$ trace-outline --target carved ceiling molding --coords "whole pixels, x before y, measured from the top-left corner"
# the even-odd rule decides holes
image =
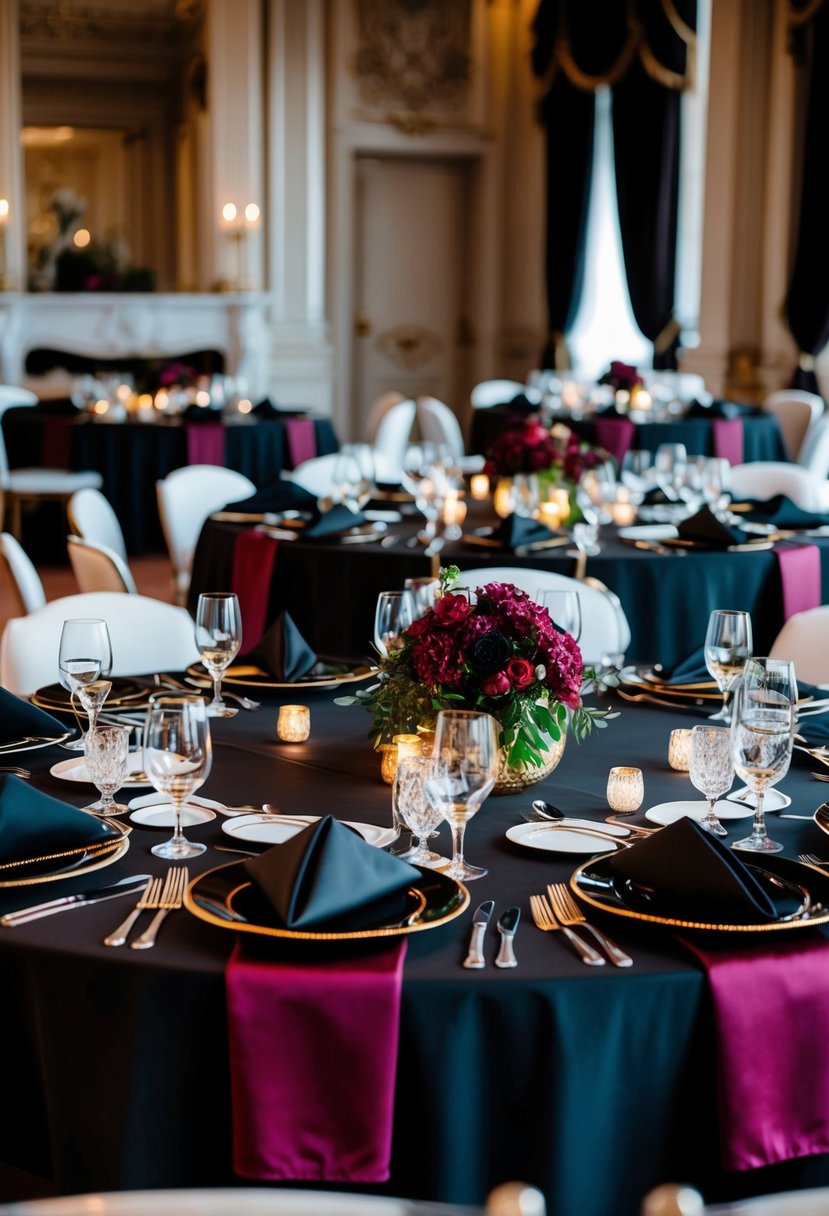
[[[101,4],[97,5],[77,4],[69,0],[58,3],[39,4],[33,0],[23,0],[20,6],[20,29],[21,43],[25,50],[26,43],[95,43],[140,45],[143,50],[155,47],[165,51],[169,46],[170,39],[175,37],[179,23],[173,10],[144,9],[139,5],[122,8],[112,5]]]
[[[357,20],[358,44],[352,64],[364,104],[382,107],[387,110],[415,113],[428,109],[457,109],[467,100],[471,76],[471,56],[470,52],[472,0],[354,0]]]

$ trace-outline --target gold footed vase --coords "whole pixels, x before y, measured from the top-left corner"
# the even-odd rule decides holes
[[[558,765],[563,755],[567,736],[564,731],[558,740],[548,739],[548,744],[542,756],[542,763],[536,766],[528,764],[510,765],[507,758],[507,749],[501,748],[502,763],[492,793],[496,795],[521,792],[543,780],[553,772]]]

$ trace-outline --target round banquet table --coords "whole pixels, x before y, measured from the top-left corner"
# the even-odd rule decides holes
[[[581,858],[522,849],[504,837],[532,796],[545,796],[570,813],[602,820],[607,770],[621,761],[643,768],[647,805],[690,796],[689,780],[666,766],[669,731],[702,720],[691,711],[624,705],[620,717],[579,746],[570,739],[558,771],[528,793],[489,798],[467,831],[466,854],[490,873],[470,886],[472,906],[456,919],[410,937],[404,969],[391,1172],[387,1185],[356,1189],[446,1203],[480,1204],[494,1185],[516,1178],[543,1189],[551,1214],[637,1216],[643,1195],[660,1182],[681,1180],[699,1188],[709,1202],[829,1183],[829,1158],[820,1155],[730,1175],[719,1168],[715,1048],[704,974],[669,930],[605,914],[600,922],[635,959],[631,969],[585,967],[557,935],[539,933],[530,922],[529,895],[568,878]],[[112,901],[0,931],[0,1155],[9,1165],[55,1179],[59,1193],[241,1185],[232,1173],[224,967],[236,935],[183,911],[168,915],[154,950],[107,949],[100,942],[126,915],[126,901]],[[391,797],[367,738],[368,715],[333,703],[334,692],[291,689],[266,696],[264,709],[213,723],[214,767],[202,793],[230,803],[271,801],[283,809],[388,825]],[[513,971],[493,968],[497,934],[488,933],[485,970],[463,969],[473,906],[491,897],[498,915],[514,904],[523,910]],[[97,875],[102,885],[131,873],[163,873],[164,863],[148,851],[162,833],[135,827],[126,856]],[[273,739],[277,705],[299,697],[311,706],[311,737],[305,744],[281,745]],[[89,789],[50,776],[49,768],[63,754],[56,748],[25,755],[39,788],[81,806]],[[805,850],[825,854],[824,836],[814,823],[769,817],[790,858]],[[823,795],[799,756],[779,788],[793,797],[792,811],[810,814]],[[0,913],[92,884],[79,878],[0,893]],[[189,862],[191,876],[220,865],[240,862],[212,848]],[[220,817],[187,832],[211,847],[225,840]],[[449,830],[443,825],[437,847],[445,853]],[[747,824],[728,820],[730,839]],[[274,942],[274,958],[293,945]]]
[[[416,524],[389,525],[397,540],[387,548],[378,540],[368,544],[296,540],[272,542],[276,547],[271,580],[258,592],[266,598],[265,624],[287,609],[318,655],[360,658],[369,653],[377,596],[381,590],[401,588],[406,578],[437,574],[439,567],[455,563],[462,571],[490,566],[511,566],[575,574],[575,562],[566,545],[520,555],[472,543],[471,538],[449,543],[434,558],[424,556],[422,546],[408,547],[417,530]],[[767,653],[784,620],[778,559],[773,550],[740,553],[701,550],[663,554],[638,549],[619,539],[617,529],[611,526],[602,529],[602,552],[587,560],[586,571],[619,596],[632,631],[627,661],[677,663],[701,645],[710,611],[719,608],[747,610],[752,614],[756,653]],[[234,552],[240,534],[254,525],[207,520],[196,549],[189,598],[193,612],[200,592],[240,589],[234,581]],[[821,549],[822,602],[829,602],[829,539],[808,539]]]

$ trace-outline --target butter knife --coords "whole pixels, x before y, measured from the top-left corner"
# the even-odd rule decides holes
[[[138,894],[149,879],[149,874],[129,876],[112,885],[55,899],[27,907],[0,917],[0,926],[12,927],[76,907],[84,906],[124,896]]]
[[[468,954],[463,963],[464,968],[479,969],[485,967],[485,959],[483,953],[483,944],[486,928],[494,910],[495,902],[491,899],[483,902],[477,907],[473,916],[473,922]]]
[[[513,948],[513,941],[520,921],[521,911],[519,907],[512,907],[502,914],[497,924],[498,931],[501,937],[501,943],[498,954],[495,960],[495,965],[500,968],[508,968],[517,966],[517,961]]]

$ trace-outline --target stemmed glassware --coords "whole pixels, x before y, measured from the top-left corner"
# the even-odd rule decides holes
[[[375,614],[374,633],[374,644],[379,653],[384,657],[394,648],[401,633],[414,622],[416,613],[413,595],[410,590],[382,591],[378,596]]]
[[[728,728],[699,725],[692,729],[689,777],[692,783],[708,800],[708,809],[700,825],[713,834],[720,836],[726,835],[726,831],[715,812],[716,801],[728,792],[733,782],[734,770],[731,752],[731,737]]]
[[[752,652],[752,632],[751,619],[748,612],[735,610],[715,610],[710,614],[704,645],[704,653],[707,670],[716,682],[723,696],[723,704],[720,710],[710,716],[710,721],[720,721],[726,725],[730,723],[729,694]]]
[[[128,773],[130,728],[117,726],[96,726],[90,728],[85,737],[85,761],[87,772],[101,795],[99,799],[84,808],[103,818],[128,812],[128,806],[113,799],[116,791],[123,785]]]
[[[413,864],[430,867],[446,860],[428,848],[427,840],[443,819],[443,810],[428,799],[425,787],[425,780],[435,772],[436,765],[440,763],[432,756],[408,756],[400,759],[396,770],[393,795],[397,815],[411,832],[416,842],[413,848],[400,855]]]
[[[208,716],[231,717],[237,714],[238,710],[227,705],[221,694],[221,682],[226,669],[240,651],[242,638],[242,624],[239,602],[235,593],[201,593],[198,600],[195,627],[195,640],[203,662],[213,680],[213,698],[207,709]]]
[[[575,641],[579,640],[582,627],[581,601],[577,591],[564,589],[537,591],[535,598],[546,607],[552,620],[559,628],[572,635]]]
[[[110,637],[106,622],[101,619],[72,618],[64,621],[60,639],[58,661],[60,684],[79,700],[87,715],[90,729],[95,728],[99,711],[111,688],[111,683],[100,678],[112,672],[112,650]],[[84,742],[83,738],[65,745],[69,750],[84,751]]]
[[[445,871],[451,877],[466,882],[480,878],[487,873],[486,869],[469,864],[464,857],[464,835],[467,822],[475,815],[494,786],[500,763],[496,723],[490,715],[477,711],[440,711],[437,717],[433,766],[424,777],[424,787],[429,800],[448,822],[452,831],[453,857]]]
[[[768,837],[764,817],[764,796],[766,789],[777,783],[788,771],[792,753],[797,695],[797,688],[793,665],[785,661],[765,658],[751,658],[746,664],[735,693],[731,731],[731,747],[735,771],[757,797],[751,835],[732,844],[735,849],[757,852],[779,852],[783,846]]]
[[[209,775],[212,763],[212,749],[207,707],[200,696],[159,696],[153,698],[148,709],[144,730],[143,753],[144,770],[155,789],[171,800],[175,814],[174,835],[168,840],[151,848],[153,854],[170,859],[179,859],[197,855],[204,851],[206,846],[186,839],[181,828],[181,811],[189,795],[201,786]]]

